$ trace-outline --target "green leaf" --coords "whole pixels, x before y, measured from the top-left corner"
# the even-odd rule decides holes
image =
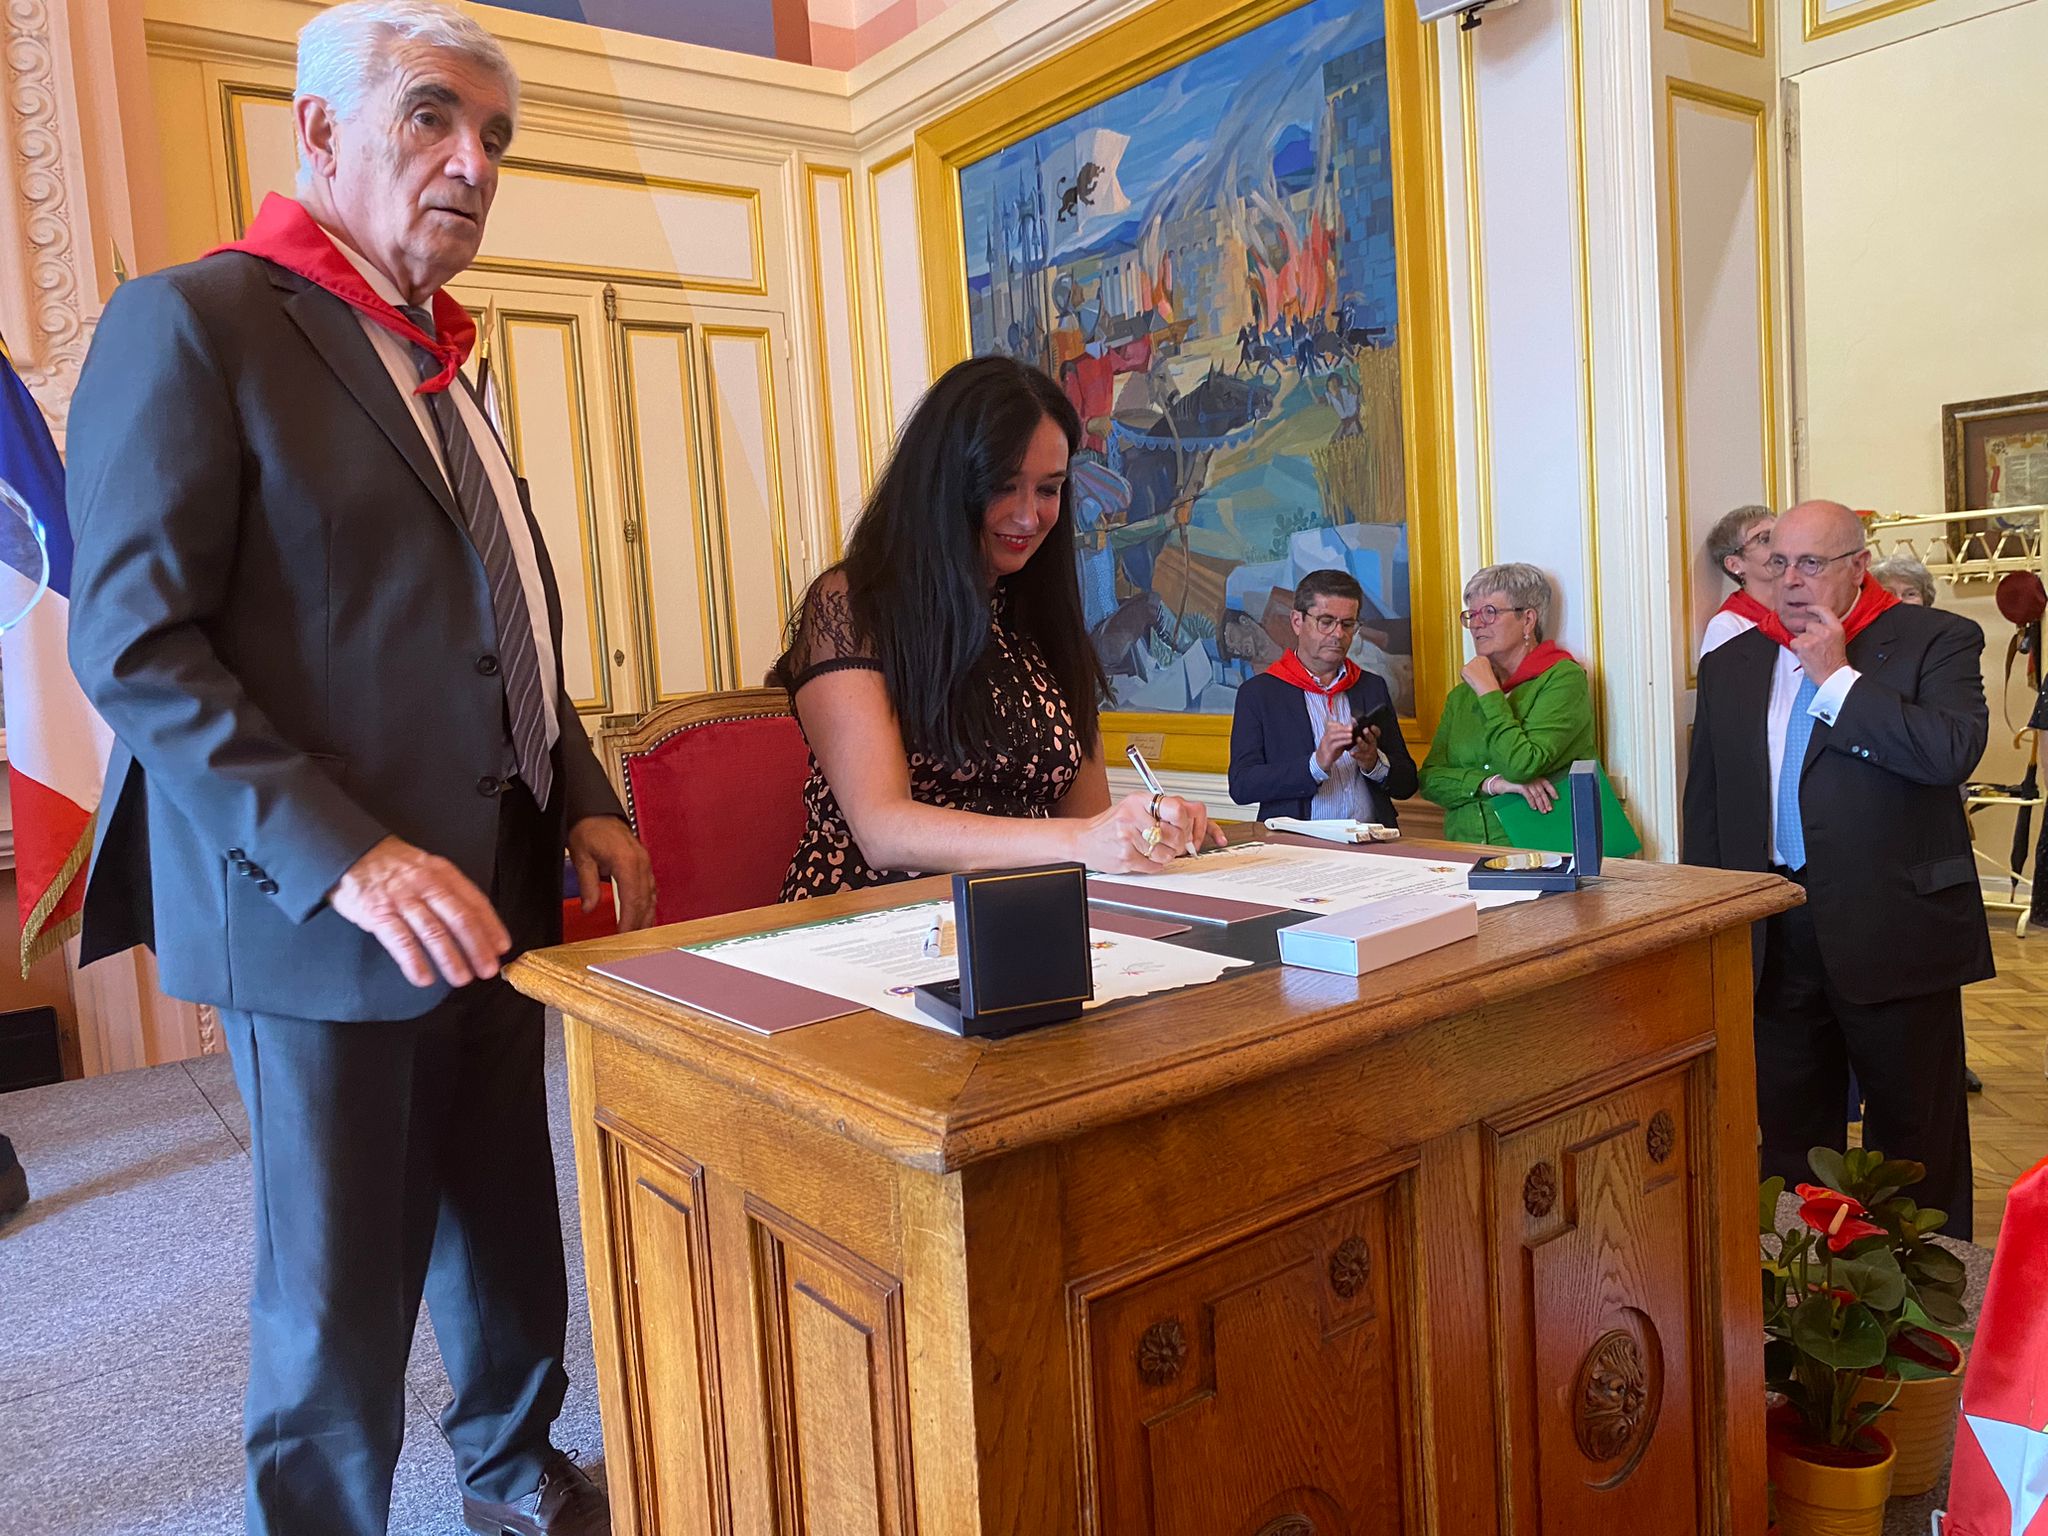
[[[1929,1281],[1937,1285],[1958,1285],[1965,1282],[1967,1273],[1960,1259],[1944,1248],[1930,1244],[1919,1247],[1912,1256],[1913,1267]]]
[[[1835,1268],[1836,1281],[1856,1296],[1858,1300],[1875,1311],[1883,1312],[1899,1307],[1906,1298],[1906,1282],[1896,1260],[1888,1250],[1877,1249],[1864,1254],[1838,1259]]]
[[[1947,1212],[1932,1208],[1920,1208],[1915,1211],[1912,1221],[1912,1230],[1919,1235],[1926,1235],[1941,1227],[1947,1221]]]
[[[1820,1183],[1838,1191],[1845,1190],[1850,1181],[1850,1176],[1842,1153],[1828,1147],[1814,1147],[1809,1154],[1809,1166]]]
[[[1759,1215],[1760,1231],[1777,1235],[1776,1210],[1778,1201],[1785,1188],[1784,1177],[1775,1175],[1759,1184]]]
[[[1917,1162],[1903,1159],[1888,1159],[1880,1162],[1870,1177],[1873,1183],[1880,1186],[1889,1186],[1893,1192],[1922,1181],[1926,1175],[1925,1165]]]
[[[1944,1329],[1967,1326],[1968,1320],[1966,1311],[1960,1299],[1941,1291],[1922,1291],[1918,1298],[1930,1321]]]
[[[1866,1306],[1854,1305],[1842,1309],[1839,1331],[1831,1329],[1826,1306],[1808,1302],[1795,1309],[1791,1340],[1805,1355],[1837,1372],[1867,1370],[1882,1363],[1886,1352],[1886,1336],[1883,1326]]]

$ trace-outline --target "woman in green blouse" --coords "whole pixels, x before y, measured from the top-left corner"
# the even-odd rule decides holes
[[[1586,670],[1559,646],[1542,638],[1554,595],[1548,578],[1534,565],[1511,563],[1482,568],[1465,584],[1462,622],[1471,633],[1476,656],[1463,667],[1463,682],[1448,695],[1431,747],[1419,773],[1420,795],[1445,809],[1445,838],[1470,843],[1508,843],[1494,805],[1501,795],[1517,794],[1539,812],[1549,811],[1557,795],[1551,777],[1565,772],[1574,760],[1596,756],[1590,685]]]

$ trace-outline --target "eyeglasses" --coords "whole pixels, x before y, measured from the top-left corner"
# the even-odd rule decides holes
[[[1764,564],[1774,574],[1781,575],[1789,568],[1796,568],[1801,576],[1808,579],[1816,578],[1829,566],[1839,561],[1851,558],[1865,551],[1859,548],[1830,557],[1821,557],[1814,555],[1802,555],[1790,560],[1782,554],[1773,554]]]
[[[1304,616],[1310,625],[1317,633],[1326,637],[1341,634],[1348,636],[1354,633],[1359,627],[1359,621],[1355,619],[1340,619],[1328,614],[1313,614]]]
[[[1490,604],[1481,608],[1461,611],[1459,617],[1462,626],[1470,628],[1493,624],[1503,613],[1519,613],[1529,611],[1528,606],[1517,606],[1504,609]]]
[[[1739,547],[1745,550],[1757,544],[1761,544],[1767,547],[1771,541],[1773,529],[1766,525],[1742,541]]]

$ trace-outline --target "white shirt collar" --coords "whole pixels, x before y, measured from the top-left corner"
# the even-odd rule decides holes
[[[403,308],[404,300],[396,286],[384,273],[337,235],[323,226],[319,226],[330,241],[366,281],[377,296],[395,308]]]

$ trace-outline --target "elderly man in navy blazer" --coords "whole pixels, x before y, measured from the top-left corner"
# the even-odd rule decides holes
[[[1387,682],[1348,658],[1365,594],[1348,572],[1333,569],[1311,572],[1298,584],[1291,621],[1296,643],[1275,665],[1240,686],[1234,713],[1228,781],[1233,801],[1259,805],[1259,818],[1346,819],[1397,825],[1394,801],[1416,793],[1418,772],[1405,744]]]

